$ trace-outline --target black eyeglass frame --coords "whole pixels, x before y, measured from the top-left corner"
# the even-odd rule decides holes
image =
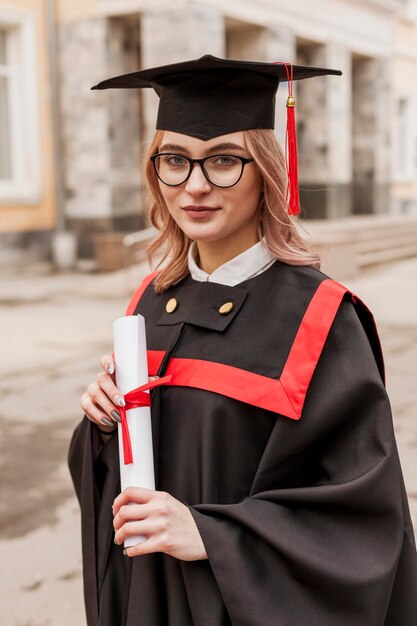
[[[175,187],[183,185],[190,177],[195,163],[199,164],[205,177],[210,184],[219,188],[229,188],[234,186],[241,180],[244,170],[245,165],[255,161],[251,158],[246,158],[239,155],[223,154],[218,154],[210,155],[200,159],[194,159],[181,154],[168,152],[166,153],[158,153],[150,156],[150,160],[152,161],[156,175],[161,182],[166,185]],[[231,185],[217,185],[211,181],[205,169],[204,162],[215,157],[224,157],[235,158],[241,161],[242,165],[240,176],[236,182]],[[156,165],[156,159],[161,156],[176,156],[185,159],[189,164],[189,172],[186,178],[181,183],[171,184],[165,182],[159,175]]]

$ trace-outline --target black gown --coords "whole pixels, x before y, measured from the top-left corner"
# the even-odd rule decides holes
[[[119,490],[117,434],[101,449],[96,428],[85,417],[74,433],[69,456],[70,468],[81,507],[86,611],[90,626],[417,626],[417,562],[414,538],[394,435],[389,401],[386,394],[380,345],[371,314],[356,297],[312,267],[293,267],[277,261],[267,271],[234,287],[195,281],[189,276],[160,296],[146,282],[138,305],[129,307],[145,317],[151,374],[174,373],[172,384],[152,391],[152,416],[157,489],[166,491],[189,506],[209,555],[206,561],[184,562],[160,553],[128,559],[113,542],[111,505]],[[166,301],[175,297],[179,306],[172,314],[166,312]],[[219,308],[229,301],[234,306],[227,315],[219,314]]]

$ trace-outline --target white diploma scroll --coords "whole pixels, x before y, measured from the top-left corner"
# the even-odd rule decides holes
[[[141,315],[121,317],[113,322],[114,345],[114,355],[116,371],[116,385],[123,395],[140,386],[148,383],[148,371],[146,345],[145,322]],[[153,490],[155,489],[154,465],[150,407],[140,407],[126,411],[127,422],[129,429],[132,449],[133,463],[125,465],[124,461],[123,444],[121,423],[118,424],[119,453],[121,484],[122,491],[129,486],[138,486]],[[129,547],[145,541],[147,537],[141,536],[136,536],[125,539],[124,546]]]

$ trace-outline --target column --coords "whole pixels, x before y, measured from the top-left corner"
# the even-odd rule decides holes
[[[386,122],[390,119],[390,65],[388,59],[379,59],[360,57],[356,57],[353,64],[353,200],[355,213],[381,213],[389,211],[390,177],[390,125]]]
[[[129,228],[131,222],[135,230],[140,226],[139,215],[142,210],[142,202],[141,183],[142,173],[140,165],[141,151],[141,122],[140,107],[142,100],[141,90],[121,89],[107,91],[108,111],[108,144],[111,174],[109,181],[111,196],[111,212],[118,229]],[[140,41],[139,14],[110,17],[107,24],[107,67],[108,77],[140,70]]]
[[[352,211],[352,181],[353,177],[352,170],[352,58],[351,51],[345,46],[335,43],[326,45],[326,67],[343,71],[341,76],[330,76],[325,79],[327,83],[327,108],[326,112],[327,126],[327,152],[328,184],[326,208],[326,216],[330,218],[349,215]]]
[[[307,218],[341,217],[349,214],[351,210],[350,172],[351,168],[350,126],[351,120],[350,108],[351,104],[350,89],[350,54],[343,46],[332,44],[324,45],[310,44],[298,48],[298,64],[342,70],[342,77],[336,76],[319,77],[298,81],[296,88],[296,108],[299,152],[299,170],[301,201]]]
[[[139,163],[140,151],[140,93],[134,90],[91,91],[91,86],[108,77],[139,69],[139,14],[135,15],[74,20],[63,24],[60,30],[60,104],[63,124],[62,147],[65,176],[65,211],[71,228],[77,234],[81,256],[92,255],[92,234],[115,231],[130,231],[139,229],[143,225],[141,184]]]
[[[67,22],[61,25],[59,41],[60,47],[60,105],[62,121],[62,152],[65,175],[64,187],[66,214],[69,219],[74,221],[90,219],[98,220],[107,220],[111,215],[111,195],[108,181],[110,177],[110,165],[108,145],[108,119],[107,100],[103,93],[90,91],[91,85],[108,76],[106,48],[107,21],[104,17]]]

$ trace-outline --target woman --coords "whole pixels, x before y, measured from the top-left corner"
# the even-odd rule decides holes
[[[101,360],[102,373],[89,386],[81,402],[86,415],[74,434],[70,452],[70,466],[82,510],[85,600],[89,625],[164,626],[305,626],[408,626],[417,623],[415,545],[383,378],[383,363],[372,315],[355,296],[320,272],[318,257],[308,249],[287,209],[285,162],[273,134],[273,103],[271,97],[288,68],[270,64],[254,64],[204,57],[196,61],[143,71],[107,81],[98,87],[154,87],[161,98],[156,132],[147,160],[146,172],[152,198],[151,219],[160,232],[150,251],[154,253],[167,246],[165,269],[147,278],[134,296],[127,312],[145,316],[150,376],[172,375],[171,385],[158,387],[151,395],[157,490],[130,488],[120,494],[116,428],[123,397],[114,384],[114,362],[108,355]],[[295,79],[334,71],[293,67]],[[122,551],[125,537],[144,534],[147,542]]]

